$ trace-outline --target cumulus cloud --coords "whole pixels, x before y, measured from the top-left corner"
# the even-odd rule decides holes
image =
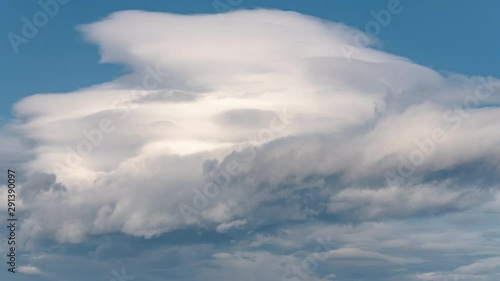
[[[20,169],[25,178],[20,184],[23,216],[23,241],[32,246],[45,239],[77,244],[92,238],[116,233],[149,239],[194,228],[223,235],[239,235],[243,232],[257,238],[240,251],[207,251],[202,258],[211,260],[210,265],[233,269],[244,275],[275,260],[281,262],[265,269],[268,278],[282,278],[283,264],[290,258],[299,264],[306,255],[298,249],[292,256],[284,251],[303,247],[299,236],[288,242],[277,235],[258,235],[259,230],[282,226],[287,222],[308,224],[309,220],[339,223],[353,222],[367,225],[374,220],[411,219],[479,210],[499,211],[497,189],[500,134],[496,121],[500,115],[499,79],[491,77],[468,77],[458,74],[440,73],[397,56],[354,42],[354,28],[291,12],[255,10],[230,12],[220,21],[217,15],[179,15],[138,11],[116,12],[102,20],[78,27],[85,39],[99,47],[102,62],[123,64],[131,69],[130,73],[106,83],[65,93],[45,93],[26,97],[14,106],[15,120],[5,126],[0,133],[1,155],[7,159],[21,156]],[[394,272],[402,272],[400,266],[421,262],[426,258],[401,257],[393,252],[374,250],[373,246],[359,247],[364,238],[359,241],[344,240],[328,253],[336,259],[375,259],[390,264]],[[327,272],[320,267],[311,277],[326,280],[348,275]],[[441,238],[429,247],[456,248],[461,241],[458,237],[453,245]],[[271,242],[284,252],[250,250]],[[412,241],[395,237],[384,244],[409,246]],[[358,50],[347,58],[344,49],[347,45]],[[199,276],[216,276],[214,269],[207,269]],[[406,278],[428,278],[416,273],[405,273]],[[459,274],[470,274],[470,268],[462,267]]]

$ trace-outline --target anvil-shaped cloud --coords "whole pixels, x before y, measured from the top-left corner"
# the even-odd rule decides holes
[[[16,119],[3,128],[1,135],[2,156],[11,159],[22,157],[19,166],[27,177],[21,188],[23,218],[23,242],[35,248],[38,240],[49,238],[61,243],[80,243],[91,237],[117,233],[149,238],[194,227],[226,233],[243,229],[253,232],[268,226],[277,227],[291,221],[309,225],[309,221],[339,223],[371,224],[375,221],[425,217],[481,210],[488,212],[500,212],[498,190],[500,150],[500,127],[495,123],[500,117],[500,80],[489,77],[468,77],[458,74],[442,73],[360,43],[355,36],[363,36],[373,43],[374,38],[350,27],[291,12],[255,10],[227,13],[222,21],[215,15],[179,15],[138,11],[117,12],[100,21],[78,27],[87,40],[99,46],[103,63],[126,64],[131,73],[106,83],[66,93],[32,95],[18,102],[14,107]],[[394,251],[366,246],[362,243],[340,239],[340,246],[325,253],[333,253],[331,261],[365,258],[407,266],[427,259],[393,256]],[[267,251],[215,253],[212,258],[239,270],[246,258],[262,265],[275,258]],[[426,280],[433,276],[459,276],[437,271],[404,276]],[[458,268],[461,277],[482,264]],[[255,236],[249,247],[260,244],[263,236]],[[213,276],[210,269],[204,276]],[[326,228],[322,225],[310,231]]]

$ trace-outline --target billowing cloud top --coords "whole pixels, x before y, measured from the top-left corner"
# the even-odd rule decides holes
[[[496,121],[500,116],[498,91],[500,80],[489,77],[468,77],[457,74],[444,74],[361,44],[377,40],[353,28],[290,12],[256,10],[227,13],[221,21],[217,15],[179,15],[138,11],[117,12],[100,21],[78,27],[88,41],[99,46],[103,62],[123,64],[130,68],[130,73],[106,83],[68,93],[32,95],[18,102],[14,107],[16,119],[2,129],[2,157],[18,161],[19,173],[27,175],[21,187],[23,240],[28,248],[37,249],[37,244],[47,239],[60,243],[82,243],[93,237],[116,234],[152,239],[195,228],[222,236],[245,231],[251,236],[233,252],[204,248],[199,254],[211,260],[198,274],[206,279],[230,279],[233,270],[249,275],[248,259],[257,269],[275,260],[264,270],[262,280],[281,279],[286,261],[301,262],[314,247],[314,238],[304,241],[303,237],[328,232],[337,234],[335,247],[323,251],[327,256],[326,266],[345,265],[335,275],[319,268],[308,280],[326,280],[354,274],[345,270],[351,260],[361,260],[384,280],[392,280],[371,265],[386,264],[396,278],[427,280],[434,278],[488,278],[493,275],[480,268],[500,263],[483,251],[483,259],[471,264],[456,264],[454,272],[449,265],[422,272],[422,263],[431,262],[427,251],[450,246],[441,234],[430,234],[427,244],[413,242],[426,240],[401,226],[406,220],[500,211],[497,188],[500,134]],[[370,225],[379,228],[381,244],[371,244],[366,236]],[[211,263],[225,266],[227,273],[216,274]],[[311,233],[291,234],[297,223]],[[457,228],[460,233],[451,240],[459,244],[466,230]],[[463,256],[475,252],[458,246]],[[393,237],[393,231],[399,231],[408,238]],[[395,245],[408,248],[400,253],[394,250]],[[443,251],[433,256],[438,260]]]

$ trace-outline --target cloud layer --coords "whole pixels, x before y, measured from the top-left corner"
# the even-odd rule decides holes
[[[134,261],[125,248],[122,259],[111,250],[120,246],[105,238],[114,235],[122,243],[147,243],[137,257],[146,266],[135,274],[143,280],[181,280],[232,280],[233,273],[251,280],[419,280],[498,280],[498,231],[486,229],[500,209],[498,187],[500,148],[498,79],[437,72],[400,57],[355,42],[356,29],[292,12],[258,10],[227,13],[222,22],[217,15],[179,15],[138,11],[117,12],[100,21],[78,27],[88,41],[98,46],[104,63],[124,64],[131,72],[110,82],[68,93],[35,94],[20,101],[14,107],[16,119],[2,129],[0,155],[11,161],[25,177],[21,186],[22,240],[33,265],[23,267],[24,273],[41,275],[52,270],[39,266],[64,258],[92,268],[92,262],[79,255],[45,253],[43,244],[67,249],[71,244],[96,246],[89,255],[102,260]],[[165,238],[180,236],[179,244],[163,245]],[[154,273],[159,262],[170,263],[166,271]],[[110,264],[106,263],[90,275],[100,276]],[[473,223],[475,231],[461,226]]]

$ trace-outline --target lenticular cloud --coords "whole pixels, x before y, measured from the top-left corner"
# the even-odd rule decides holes
[[[2,130],[3,157],[9,158],[22,156],[20,166],[27,178],[23,187],[24,233],[31,242],[40,237],[49,237],[60,242],[77,243],[92,235],[117,232],[148,238],[174,230],[195,226],[222,232],[271,224],[281,221],[333,217],[341,221],[365,221],[427,216],[478,208],[492,200],[498,172],[500,133],[496,121],[500,116],[497,79],[440,73],[397,56],[355,43],[354,36],[358,31],[346,26],[290,12],[255,10],[228,13],[223,21],[216,15],[179,15],[138,11],[117,12],[100,21],[78,27],[86,39],[99,47],[102,62],[124,64],[131,72],[110,82],[66,93],[32,95],[18,102],[14,107],[16,119]],[[469,168],[478,162],[481,169]],[[425,199],[438,194],[439,198]]]

